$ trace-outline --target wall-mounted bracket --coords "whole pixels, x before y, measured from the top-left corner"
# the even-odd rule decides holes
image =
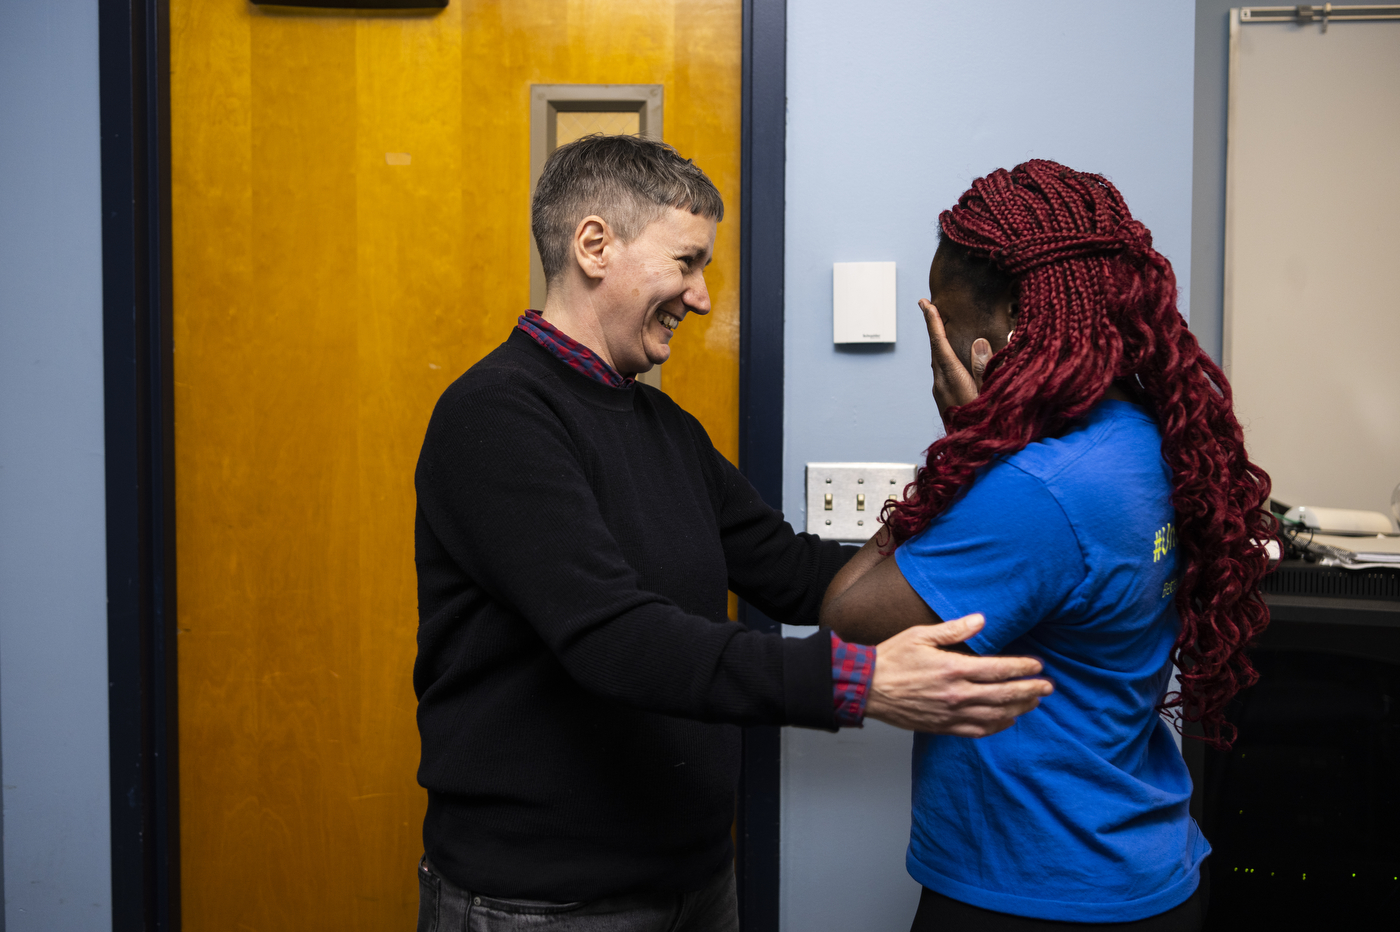
[[[1400,19],[1400,5],[1337,5],[1326,3],[1319,5],[1275,6],[1263,7],[1241,7],[1239,13],[1239,21],[1243,24],[1292,22],[1301,26],[1314,22],[1320,22],[1322,32],[1326,33],[1329,22]]]

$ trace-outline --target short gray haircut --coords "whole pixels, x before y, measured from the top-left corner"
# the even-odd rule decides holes
[[[591,135],[557,148],[546,161],[533,198],[531,214],[532,231],[541,257],[546,282],[552,282],[567,266],[577,225],[585,216],[596,215],[604,219],[624,243],[631,242],[649,225],[673,207],[720,221],[725,207],[718,191],[704,172],[665,143],[637,136],[617,135]]]

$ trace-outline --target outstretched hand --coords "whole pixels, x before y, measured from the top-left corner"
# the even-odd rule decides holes
[[[985,623],[982,615],[972,615],[958,620],[909,628],[878,645],[876,662],[866,706],[866,716],[908,730],[971,737],[985,737],[1010,727],[1015,718],[1035,708],[1054,688],[1048,680],[1031,678],[1043,670],[1040,662],[1030,657],[981,657],[942,649],[960,643],[979,632]]]
[[[946,412],[949,408],[968,403],[980,394],[984,374],[992,353],[990,343],[984,338],[977,338],[971,345],[971,372],[966,368],[956,354],[947,337],[942,320],[935,305],[926,299],[920,299],[919,305],[925,319],[929,337],[934,378],[933,394],[941,417],[946,418]]]

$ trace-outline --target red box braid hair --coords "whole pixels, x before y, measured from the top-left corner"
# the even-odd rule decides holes
[[[1182,624],[1171,657],[1182,671],[1181,690],[1165,697],[1162,709],[1179,708],[1181,719],[1201,723],[1208,743],[1227,748],[1236,733],[1223,714],[1229,699],[1259,678],[1244,650],[1267,626],[1269,615],[1258,586],[1270,566],[1264,544],[1276,534],[1274,520],[1265,509],[1271,487],[1268,475],[1248,459],[1229,384],[1220,368],[1202,351],[1177,310],[1177,285],[1170,262],[1153,248],[1149,230],[1132,217],[1119,191],[1102,176],[1077,172],[1053,162],[1036,160],[977,179],[954,208],[939,215],[942,237],[1010,275],[1019,308],[1014,340],[990,360],[979,397],[946,413],[948,435],[934,443],[902,502],[889,502],[883,516],[897,544],[920,532],[957,497],[979,468],[1040,438],[1057,435],[1098,402],[1117,378],[1145,393],[1163,433],[1163,454],[1172,471],[1180,553],[1184,564],[1175,600]]]

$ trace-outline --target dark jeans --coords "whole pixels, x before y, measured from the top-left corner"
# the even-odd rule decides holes
[[[1088,932],[1201,932],[1209,899],[1209,875],[1207,867],[1203,862],[1200,883],[1192,896],[1174,908],[1142,920],[1110,923],[1079,923],[1028,918],[984,909],[949,898],[924,887],[911,932],[1074,932],[1079,929]]]
[[[737,900],[733,867],[729,864],[702,889],[684,894],[636,894],[583,902],[563,903],[490,897],[460,889],[434,871],[426,857],[419,864],[420,904],[417,932],[514,932],[518,930],[539,930],[543,932],[738,932]]]

